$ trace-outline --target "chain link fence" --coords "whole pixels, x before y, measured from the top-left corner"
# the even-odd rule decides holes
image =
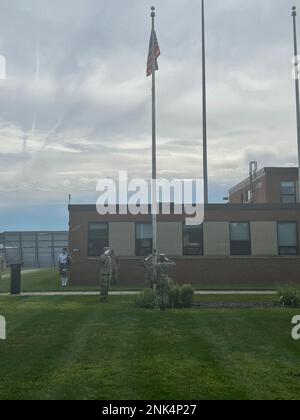
[[[68,231],[41,232],[5,232],[0,234],[0,254],[8,267],[11,264],[21,264],[23,268],[49,268],[57,266],[57,259],[63,247],[68,247]]]

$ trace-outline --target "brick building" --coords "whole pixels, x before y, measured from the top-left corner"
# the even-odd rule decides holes
[[[164,252],[175,260],[177,265],[172,277],[178,282],[208,285],[229,284],[245,285],[300,282],[300,260],[299,256],[300,224],[300,204],[295,203],[287,204],[270,204],[211,204],[206,206],[204,223],[200,226],[192,227],[185,225],[185,215],[158,215],[158,247],[160,252]],[[119,214],[102,216],[97,213],[95,205],[69,205],[69,230],[70,249],[73,255],[73,261],[71,271],[71,284],[97,284],[99,273],[97,257],[104,246],[112,246],[120,257],[120,284],[142,285],[144,278],[142,263],[144,256],[152,252],[152,239],[151,216],[143,215],[132,216]]]
[[[281,203],[288,204],[292,204],[299,202],[298,173],[298,168],[288,167],[265,167],[254,174],[252,178],[250,176],[246,179],[232,188],[229,192],[229,199],[231,204],[250,203],[263,203],[276,204]]]

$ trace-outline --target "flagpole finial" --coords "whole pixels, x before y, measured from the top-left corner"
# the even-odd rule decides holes
[[[297,15],[296,10],[296,6],[293,6],[292,10],[293,10],[292,16],[296,16]]]
[[[155,16],[155,7],[153,6],[151,6],[151,12],[152,10],[151,15],[151,17],[154,18]]]

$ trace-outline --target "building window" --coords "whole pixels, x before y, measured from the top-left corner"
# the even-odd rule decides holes
[[[251,255],[251,246],[250,229],[250,225],[248,222],[244,223],[245,222],[239,223],[230,223],[230,239],[231,255]]]
[[[109,246],[108,231],[108,224],[106,223],[90,223],[88,229],[88,256],[91,257],[100,256],[102,253],[103,248],[107,247]]]
[[[153,248],[153,243],[152,236],[153,238],[152,228],[152,224],[150,223],[136,223],[136,256],[148,256],[146,255],[152,254],[153,251],[152,246]]]
[[[183,225],[183,254],[186,255],[203,255],[203,224],[202,224],[198,226],[193,226]]]
[[[283,222],[278,224],[278,245],[279,255],[298,255],[298,243],[297,226],[297,222]]]
[[[296,182],[294,181],[282,181],[281,184],[281,199],[282,203],[288,203],[286,204],[296,203]]]

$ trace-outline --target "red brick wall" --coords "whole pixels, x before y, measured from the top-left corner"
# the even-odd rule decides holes
[[[280,171],[271,170],[267,171],[266,176],[267,198],[267,202],[272,203],[281,203],[281,181],[298,181],[298,172],[289,168],[281,168]]]
[[[263,203],[276,204],[281,203],[281,181],[298,181],[298,172],[296,168],[290,168],[265,168],[265,176],[260,176],[258,180],[254,181],[253,202],[256,203]],[[247,192],[250,188],[250,180],[247,185],[237,189],[234,193],[230,194],[230,203],[235,204],[242,204],[241,196]]]
[[[294,283],[300,283],[300,258],[286,257],[262,258],[247,257],[233,258],[184,258],[176,259],[176,268],[171,270],[171,276],[176,282],[181,283],[201,284],[207,286],[211,285],[214,286],[227,284],[234,285],[247,285],[252,286],[256,284],[268,285]],[[71,271],[71,283],[74,285],[95,285],[99,284],[99,269],[97,261],[90,261],[83,264],[73,264]],[[120,270],[120,285],[135,285],[140,286],[144,284],[144,272],[141,259],[122,259]]]
[[[266,181],[265,177],[261,177],[258,181],[254,182],[253,187],[253,202],[256,203],[267,203],[266,190]],[[230,197],[230,203],[235,204],[241,204],[242,202],[242,196],[246,195],[246,194],[250,188],[250,184],[248,184],[248,185],[231,194]]]

